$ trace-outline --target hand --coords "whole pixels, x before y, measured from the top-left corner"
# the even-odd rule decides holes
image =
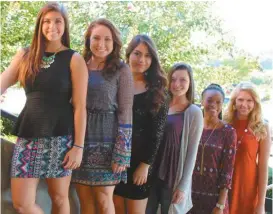
[[[257,205],[255,209],[254,214],[265,214],[265,212],[264,205]]]
[[[212,214],[223,214],[223,210],[219,209],[218,207],[214,207],[213,211],[212,209]]]
[[[67,153],[65,156],[64,161],[61,163],[63,164],[65,169],[72,169],[72,170],[77,168],[81,166],[80,165],[82,160],[83,153],[83,149],[82,148],[72,147]]]
[[[185,193],[184,192],[179,190],[180,189],[176,189],[176,190],[173,195],[172,202],[174,204],[178,204],[182,202],[182,199],[183,201],[185,197]]]
[[[122,166],[116,163],[112,162],[112,169],[113,173],[121,173],[121,172],[126,170],[126,167],[124,166]]]
[[[139,186],[145,184],[147,181],[148,172],[149,168],[150,165],[144,163],[140,163],[135,171],[133,175],[133,182],[134,184]]]

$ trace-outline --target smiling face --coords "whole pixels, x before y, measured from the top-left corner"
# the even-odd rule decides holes
[[[112,53],[114,44],[113,41],[112,33],[111,33],[110,29],[103,25],[96,25],[92,30],[90,38],[90,49],[94,57],[96,57],[105,60],[109,54],[110,55]]]
[[[42,19],[42,33],[48,42],[52,42],[61,41],[61,39],[64,33],[65,27],[65,23],[64,19],[61,14],[61,13],[55,11],[51,11],[47,13],[46,13]]]
[[[184,70],[176,70],[172,75],[170,85],[170,90],[173,96],[186,96],[186,94],[188,91],[190,84],[190,80],[189,76],[188,71],[183,69]]]
[[[248,117],[250,113],[251,113],[254,108],[255,104],[254,100],[250,93],[246,91],[240,91],[238,94],[237,98],[235,100],[235,107],[237,111],[238,116],[247,117]]]
[[[218,116],[222,110],[223,100],[223,96],[219,91],[212,89],[210,90],[205,91],[204,96],[203,94],[202,104],[204,107],[204,112],[205,116],[216,117],[218,118]]]
[[[132,72],[144,73],[144,72],[148,70],[151,65],[152,61],[152,57],[149,51],[147,46],[143,43],[140,43],[131,53],[129,56],[129,64]]]

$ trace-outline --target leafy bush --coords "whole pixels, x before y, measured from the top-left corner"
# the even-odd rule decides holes
[[[268,185],[272,184],[273,169],[270,167],[268,169]],[[271,189],[267,191],[266,197],[271,198],[272,198],[272,189]]]
[[[12,142],[15,142],[16,138],[16,136],[12,135],[12,131],[14,126],[14,123],[7,119],[2,117],[0,120],[0,124],[1,136],[2,137]]]

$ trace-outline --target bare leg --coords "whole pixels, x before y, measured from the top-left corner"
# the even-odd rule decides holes
[[[70,207],[68,194],[69,192],[69,188],[71,177],[72,176],[65,176],[67,177],[57,178],[50,178],[46,179],[46,181],[48,185],[48,190],[50,197],[52,201],[52,214],[69,214],[70,212]]]
[[[77,192],[78,197],[79,197],[81,209],[81,214],[96,214],[95,199],[92,193],[92,188],[89,186],[78,184],[74,184],[75,187]]]
[[[115,209],[113,201],[113,194],[115,186],[105,186],[101,187],[92,187],[92,189],[94,192],[96,200],[98,212],[100,214],[115,214]]]
[[[35,178],[11,178],[11,188],[13,205],[16,210],[19,214],[43,214],[43,212],[41,208],[35,203],[36,193],[37,188],[39,181],[39,179]]]
[[[139,200],[133,200],[129,199],[125,200],[127,201],[128,210],[128,214],[145,214],[146,207],[148,199],[147,197],[147,199]]]
[[[125,205],[126,201],[125,198],[124,198],[120,196],[114,195],[113,198],[115,208],[115,212],[118,214],[126,214],[126,209]]]

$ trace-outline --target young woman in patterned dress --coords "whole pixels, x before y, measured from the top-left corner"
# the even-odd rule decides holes
[[[152,182],[152,173],[155,159],[162,137],[167,115],[168,108],[167,97],[165,91],[165,87],[167,82],[162,69],[160,65],[155,45],[149,37],[145,35],[137,35],[130,42],[126,51],[126,59],[132,71],[134,78],[134,93],[133,116],[132,154],[130,165],[128,169],[128,179],[127,183],[121,182],[116,188],[114,198],[116,213],[121,214],[125,213],[125,208],[124,204],[127,203],[128,214],[137,213],[145,213],[147,201]]]
[[[133,80],[131,72],[128,66],[120,60],[121,46],[120,34],[114,25],[109,21],[105,19],[99,19],[92,22],[89,26],[85,35],[84,57],[89,71],[89,76],[87,100],[87,124],[83,160],[80,168],[74,171],[72,180],[76,185],[77,192],[80,200],[81,210],[81,214],[114,214],[115,212],[113,201],[113,192],[116,184],[120,183],[120,181],[127,182],[127,177],[126,168],[130,165],[131,149],[132,119],[133,89]]]
[[[1,92],[5,91],[8,87],[14,84],[19,80],[25,90],[27,99],[25,106],[18,118],[15,129],[15,133],[18,137],[13,154],[11,174],[11,188],[13,204],[18,213],[25,214],[42,214],[43,212],[39,206],[35,202],[36,191],[39,179],[45,178],[48,185],[48,191],[52,201],[52,213],[57,214],[69,214],[70,212],[68,193],[71,177],[72,169],[79,167],[82,159],[84,138],[86,123],[86,107],[85,109],[88,75],[86,65],[83,58],[73,50],[69,49],[70,45],[68,21],[66,12],[62,6],[56,3],[48,3],[39,12],[31,45],[27,48],[18,51],[10,65],[1,76]]]
[[[263,120],[262,115],[261,102],[258,94],[252,83],[242,82],[233,90],[231,97],[225,116],[225,121],[234,126],[236,130],[238,138],[237,150],[235,162],[231,193],[230,194],[230,214],[264,214],[265,201],[267,181],[268,181],[268,161],[270,152],[271,142],[270,131],[268,123]]]
[[[192,178],[192,193],[193,207],[189,212],[189,214],[206,214],[210,213],[215,214],[229,214],[228,199],[228,191],[231,187],[233,170],[236,148],[236,133],[235,129],[221,120],[222,107],[225,95],[221,87],[216,84],[210,84],[202,93],[202,101],[201,103],[204,108],[204,127],[198,150],[196,162]]]

